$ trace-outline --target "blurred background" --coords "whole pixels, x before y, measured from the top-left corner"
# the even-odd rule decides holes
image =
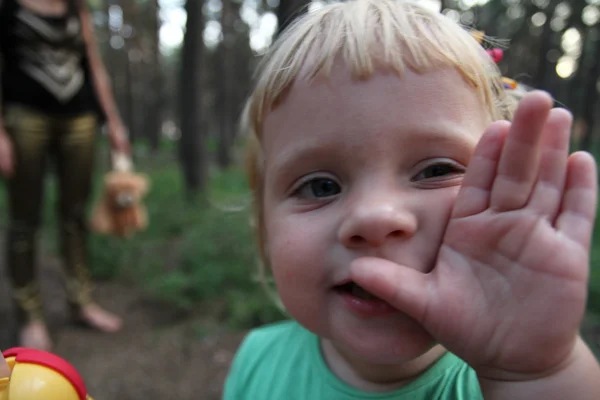
[[[284,318],[256,280],[257,252],[249,223],[250,199],[242,171],[243,138],[236,136],[238,116],[251,83],[252,72],[263,53],[283,26],[303,10],[320,7],[325,1],[290,0],[86,0],[93,13],[96,32],[122,114],[133,142],[136,169],[150,176],[153,187],[146,201],[150,218],[150,229],[128,240],[97,236],[91,241],[92,266],[98,301],[126,317],[126,328],[118,335],[105,335],[61,324],[66,320],[65,298],[60,285],[53,202],[47,200],[40,261],[47,312],[56,329],[57,353],[68,359],[81,371],[95,400],[111,399],[128,400],[171,398],[184,399],[220,399],[221,389],[231,358],[245,332],[254,326]],[[600,83],[600,0],[422,0],[430,6],[465,25],[502,40],[506,52],[500,66],[504,74],[528,86],[544,89],[575,114],[573,148],[599,153],[600,123],[598,119]],[[600,340],[600,237],[595,236],[588,313],[583,329],[586,339],[599,355]],[[12,329],[5,275],[2,268],[0,316],[5,323],[0,329],[0,348],[4,348]],[[95,194],[99,195],[102,175],[109,169],[107,145],[99,158]],[[55,196],[54,181],[49,177],[47,191],[51,198]],[[2,212],[0,220],[4,227],[7,218]]]

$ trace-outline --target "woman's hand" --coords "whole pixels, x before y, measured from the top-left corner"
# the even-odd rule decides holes
[[[130,155],[131,151],[130,144],[127,133],[127,130],[123,124],[119,122],[115,123],[109,123],[108,128],[108,133],[111,144],[113,151]]]
[[[14,172],[14,155],[13,148],[11,140],[8,135],[3,128],[0,128],[0,174],[6,178],[10,178]]]

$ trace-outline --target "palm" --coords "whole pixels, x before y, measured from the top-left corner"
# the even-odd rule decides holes
[[[358,268],[359,283],[415,318],[441,343],[476,368],[523,373],[546,371],[565,358],[574,342],[585,306],[587,284],[589,244],[595,213],[596,191],[595,165],[592,158],[581,153],[567,157],[571,118],[564,111],[550,110],[549,97],[536,93],[523,100],[512,124],[498,123],[493,125],[479,143],[453,210],[434,270],[429,275],[388,263],[380,268]]]
[[[504,212],[486,211],[473,215],[452,219],[449,224],[444,244],[440,251],[435,275],[437,295],[431,302],[422,322],[438,340],[473,365],[490,366],[516,372],[543,370],[552,366],[564,358],[572,344],[584,310],[587,268],[587,253],[580,245],[561,234],[545,218],[526,209]]]

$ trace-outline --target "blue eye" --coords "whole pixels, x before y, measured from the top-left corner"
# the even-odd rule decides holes
[[[464,173],[464,168],[458,166],[458,165],[450,163],[437,163],[429,166],[425,168],[411,179],[415,181],[427,179],[443,178],[447,178],[455,175]]]
[[[328,178],[314,178],[300,186],[294,195],[305,198],[325,198],[334,196],[340,193],[341,189],[339,185],[333,180]]]

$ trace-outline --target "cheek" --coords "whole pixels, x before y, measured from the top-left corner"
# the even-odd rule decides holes
[[[274,211],[265,215],[265,225],[269,260],[275,279],[281,283],[289,284],[295,282],[299,283],[308,279],[313,275],[307,266],[315,266],[320,265],[319,260],[323,255],[323,240],[319,236],[319,232],[307,217],[290,215],[279,215]]]
[[[421,209],[421,221],[420,223],[421,237],[428,246],[437,251],[442,242],[459,189],[459,187],[453,187],[443,190],[435,191],[431,191],[426,198],[422,198],[420,203]]]
[[[444,228],[449,220],[453,208],[460,188],[459,186],[454,186],[444,190],[440,193],[436,193],[435,196],[431,196],[436,200],[437,205],[435,213],[435,217],[441,221]]]
[[[419,240],[421,251],[421,255],[426,257],[429,262],[430,257],[437,253],[444,237],[452,211],[459,189],[459,187],[451,187],[440,190],[430,190],[427,196],[419,198]]]
[[[286,279],[294,277],[289,275],[294,274],[295,264],[301,262],[298,258],[300,249],[304,247],[303,241],[305,236],[298,233],[302,229],[298,226],[294,227],[292,223],[285,218],[277,216],[275,212],[265,212],[265,223],[267,246],[271,267],[276,278],[283,277]]]
[[[314,270],[309,267],[317,265],[314,256],[315,252],[310,243],[306,243],[310,236],[297,234],[297,230],[290,225],[280,223],[275,226],[271,226],[269,233],[269,260],[273,277],[280,297],[286,310],[297,318],[303,314],[308,306],[305,301],[312,291],[310,289],[315,287],[315,281],[319,279]]]
[[[281,234],[269,237],[269,251],[271,267],[275,278],[278,282],[283,281],[288,281],[296,279],[299,272],[298,264],[301,264],[303,260],[299,259],[298,249],[302,244],[295,241],[292,234],[287,235],[282,232]]]

